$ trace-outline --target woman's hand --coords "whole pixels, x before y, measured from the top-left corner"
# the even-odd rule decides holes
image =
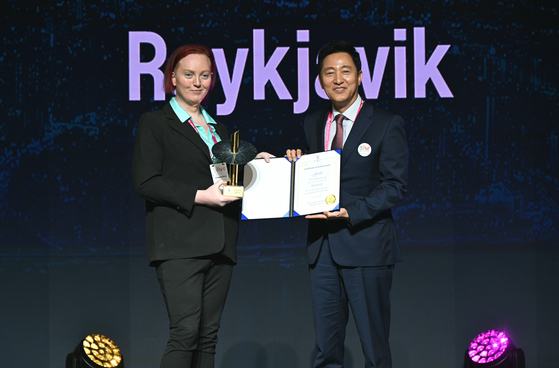
[[[205,190],[198,190],[195,199],[195,203],[212,207],[222,207],[232,202],[241,199],[237,197],[232,197],[224,196],[221,191],[220,186],[227,184],[222,180],[220,180]]]
[[[257,154],[256,159],[263,159],[267,162],[269,163],[270,162],[270,158],[274,158],[277,157],[273,155],[266,152],[261,152]]]

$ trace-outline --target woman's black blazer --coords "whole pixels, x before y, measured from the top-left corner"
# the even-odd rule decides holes
[[[208,207],[194,204],[196,191],[206,189],[213,184],[209,166],[212,162],[210,156],[208,147],[188,122],[181,123],[168,102],[163,109],[143,114],[138,126],[133,154],[133,180],[137,193],[146,201],[146,228],[148,257],[151,265],[164,260],[198,257],[221,253],[236,264],[236,244],[238,236],[239,208],[238,200],[223,207]],[[216,130],[222,139],[228,139],[227,128],[219,122]]]

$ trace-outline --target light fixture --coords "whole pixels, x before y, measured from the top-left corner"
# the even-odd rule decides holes
[[[478,335],[470,344],[465,354],[464,368],[525,368],[525,358],[522,349],[518,349],[504,332],[496,330],[489,330]]]
[[[90,334],[83,339],[77,346],[72,353],[68,354],[66,361],[66,368],[97,368],[101,367],[114,368],[124,368],[123,359],[120,350],[112,340],[102,335],[96,334]]]

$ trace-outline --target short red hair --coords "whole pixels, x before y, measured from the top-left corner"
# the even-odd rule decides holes
[[[164,78],[164,89],[166,93],[172,93],[175,91],[175,87],[172,82],[172,75],[179,61],[191,54],[199,54],[206,55],[210,60],[211,83],[207,94],[201,102],[205,103],[207,100],[210,92],[216,84],[217,72],[214,55],[211,49],[203,45],[191,44],[193,45],[184,45],[178,48],[173,52],[168,61],[165,69]]]

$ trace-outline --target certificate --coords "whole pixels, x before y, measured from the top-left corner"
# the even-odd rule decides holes
[[[340,154],[338,150],[309,154],[303,156],[295,162],[291,162],[285,158],[272,158],[268,164],[262,159],[252,160],[244,167],[244,197],[242,203],[242,220],[289,217],[339,210],[340,174]]]

